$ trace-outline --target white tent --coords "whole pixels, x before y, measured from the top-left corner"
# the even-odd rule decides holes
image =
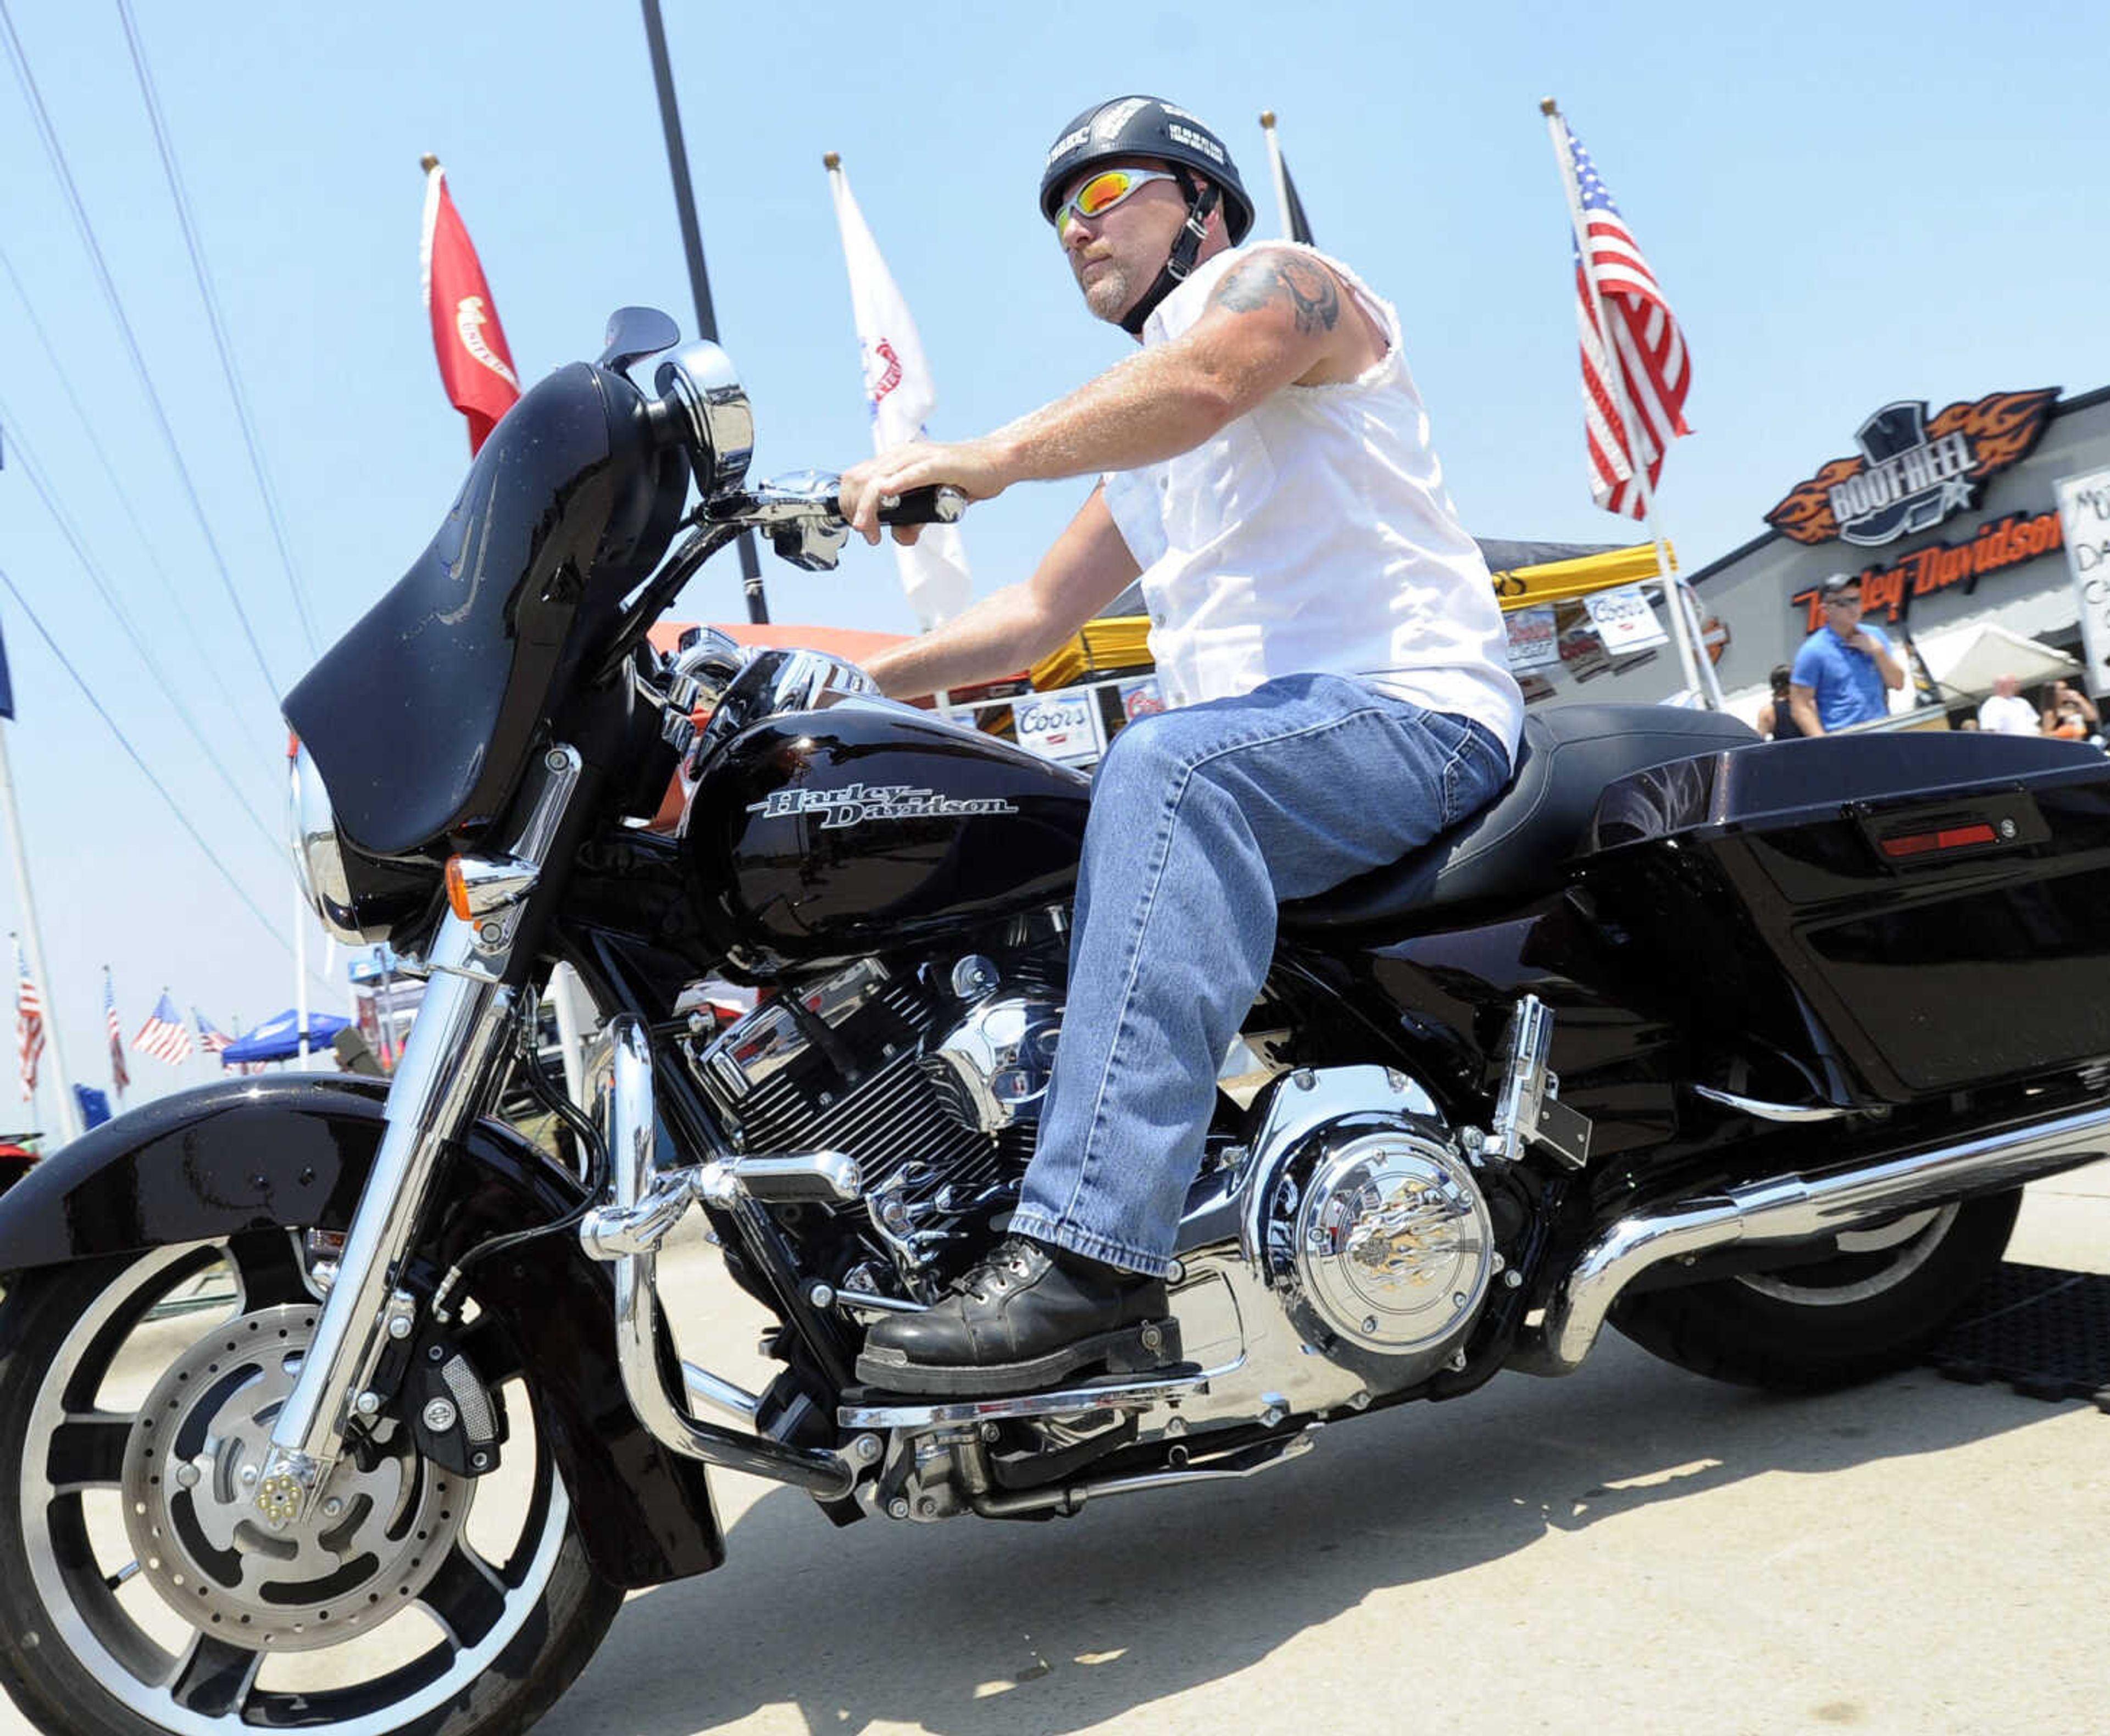
[[[1981,621],[1930,634],[1915,641],[1929,673],[1941,686],[1945,698],[1977,697],[1990,693],[2000,675],[2013,675],[2025,688],[2078,673],[2081,667],[2073,657],[1997,623]]]

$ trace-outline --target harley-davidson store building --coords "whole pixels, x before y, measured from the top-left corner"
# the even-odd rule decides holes
[[[1851,571],[1861,578],[1865,617],[1917,654],[1918,668],[1898,705],[1909,706],[1917,685],[1921,719],[1932,725],[1969,716],[2001,674],[2017,675],[2027,691],[2058,676],[2084,682],[2094,694],[2110,689],[2110,387],[2069,400],[2053,388],[2004,391],[1933,409],[1923,400],[1901,400],[1875,407],[1856,429],[1842,429],[1842,452],[1819,461],[1764,515],[1772,530],[1688,576],[1719,649],[1716,671],[1731,710],[1749,718],[1768,696],[1769,671],[1793,656],[1819,622],[1818,587],[1830,574]],[[1632,679],[1610,681],[1580,698],[1646,698],[1676,680],[1672,660],[1655,658]]]

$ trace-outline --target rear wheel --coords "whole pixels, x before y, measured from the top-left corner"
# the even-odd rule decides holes
[[[1914,1214],[1875,1229],[1841,1234],[1836,1255],[1818,1262],[1623,1298],[1611,1312],[1614,1327],[1655,1354],[1698,1374],[1739,1384],[1783,1390],[1818,1390],[1854,1384],[1911,1366],[1931,1347],[2002,1259],[2019,1207],[2020,1193],[2012,1191]]]
[[[294,1236],[273,1230],[22,1274],[0,1306],[0,1679],[24,1713],[44,1732],[122,1736],[293,1726],[345,1736],[498,1736],[532,1725],[586,1664],[622,1602],[588,1562],[500,1322],[489,1316],[465,1327],[462,1347],[507,1408],[513,1431],[496,1474],[464,1480],[422,1458],[400,1424],[380,1423],[367,1452],[338,1464],[302,1527],[275,1534],[259,1522],[251,1499],[254,1474],[319,1313]]]

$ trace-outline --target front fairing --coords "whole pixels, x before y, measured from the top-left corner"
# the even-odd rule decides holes
[[[438,535],[411,569],[318,663],[285,699],[284,715],[319,767],[346,843],[372,857],[403,856],[477,830],[502,810],[569,678],[617,618],[620,603],[663,554],[686,491],[687,463],[677,447],[656,443],[647,429],[641,395],[618,373],[577,363],[541,381],[503,418],[483,447]]]

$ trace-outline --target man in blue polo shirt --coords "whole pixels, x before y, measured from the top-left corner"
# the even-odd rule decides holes
[[[1906,675],[1883,631],[1860,621],[1861,593],[1857,576],[1841,572],[1826,580],[1822,586],[1823,623],[1803,644],[1793,662],[1790,689],[1790,711],[1806,736],[1819,735],[1887,715],[1887,691],[1903,687]]]

